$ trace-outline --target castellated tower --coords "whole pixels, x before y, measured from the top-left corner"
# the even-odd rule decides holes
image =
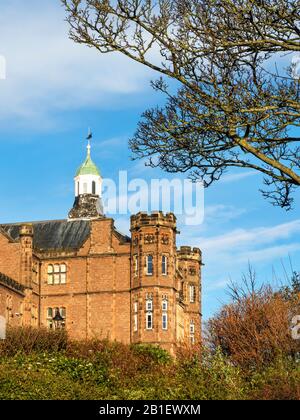
[[[200,318],[200,281],[201,255],[200,250],[183,247],[177,252],[176,247],[176,217],[171,212],[165,215],[161,212],[154,212],[150,215],[141,213],[131,217],[131,232],[132,236],[131,251],[131,342],[136,343],[158,344],[173,353],[175,343],[186,341],[193,344],[200,340],[201,323]]]
[[[131,217],[132,248],[131,253],[131,323],[132,343],[140,343],[159,344],[166,349],[171,350],[175,341],[176,321],[176,303],[177,295],[175,275],[176,247],[176,217],[172,214],[165,215],[161,212],[154,212],[150,215],[141,213]]]

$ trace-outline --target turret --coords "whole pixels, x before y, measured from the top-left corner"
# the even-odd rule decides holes
[[[188,246],[182,246],[177,251],[177,266],[181,276],[181,287],[180,285],[182,300],[185,306],[185,313],[186,313],[184,330],[186,339],[193,344],[201,341],[201,276],[202,254],[199,248],[192,248]]]

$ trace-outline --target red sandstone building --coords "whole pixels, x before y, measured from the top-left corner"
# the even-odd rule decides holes
[[[176,248],[176,217],[170,213],[165,215],[160,212],[140,213],[131,217],[131,238],[116,231],[113,219],[104,216],[101,201],[102,178],[98,169],[91,159],[89,144],[87,158],[75,175],[75,202],[67,220],[59,220],[27,223],[5,224],[0,225],[0,316],[5,317],[8,325],[16,326],[27,325],[51,328],[66,328],[70,336],[75,339],[106,338],[127,343],[145,343],[158,344],[171,351],[173,346],[181,341],[196,342],[200,339],[201,321],[201,253],[199,249],[187,247]]]

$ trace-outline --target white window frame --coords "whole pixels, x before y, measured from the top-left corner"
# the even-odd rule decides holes
[[[194,321],[190,321],[190,334],[193,335],[195,334],[195,325]]]
[[[168,301],[167,299],[163,299],[162,302],[162,311],[167,311],[168,309]]]
[[[53,264],[49,264],[47,268],[47,281],[48,285],[63,285],[67,283],[67,265],[64,263],[55,263]]]
[[[196,301],[196,286],[194,285],[190,285],[189,287],[190,303],[195,303]]]
[[[149,298],[147,298],[146,303],[146,330],[152,330],[153,328],[153,300]],[[150,324],[149,322],[150,319]]]
[[[153,300],[151,299],[147,299],[146,302],[146,311],[148,312],[152,312],[153,310]]]
[[[163,312],[162,315],[162,329],[164,330],[168,330],[168,316],[167,312]]]
[[[136,312],[134,315],[134,329],[133,327],[134,332],[137,332],[138,330],[138,315]]]
[[[134,323],[133,328],[134,332],[137,332],[138,330],[138,303],[136,300],[133,305],[133,309],[134,313],[133,320]]]
[[[165,275],[165,277],[168,273],[168,257],[164,255],[162,257],[162,275]]]
[[[133,258],[134,274],[135,277],[138,276],[138,255],[134,255]]]
[[[145,273],[149,276],[152,276],[154,273],[154,263],[153,265],[154,260],[153,255],[147,255],[146,260],[146,266],[147,272]],[[149,268],[151,265],[152,271],[149,271]],[[151,259],[151,264],[149,264],[149,259]]]
[[[146,330],[153,330],[153,312],[146,312]],[[150,319],[150,324],[149,322]]]

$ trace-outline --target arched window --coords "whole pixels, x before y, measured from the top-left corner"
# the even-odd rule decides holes
[[[94,180],[92,183],[92,194],[95,195],[96,193],[96,183]]]

